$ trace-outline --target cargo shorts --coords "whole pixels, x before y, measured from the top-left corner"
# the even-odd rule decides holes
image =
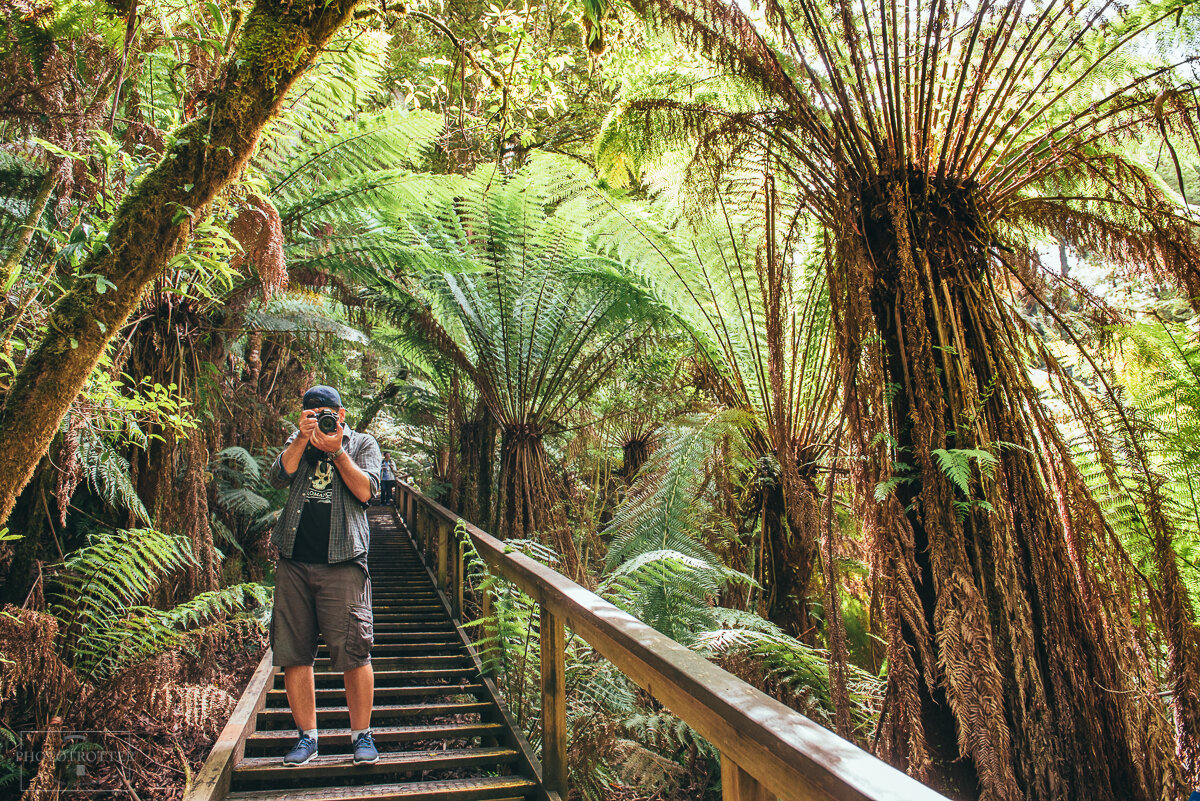
[[[368,664],[373,643],[373,619],[370,580],[363,567],[354,562],[327,564],[300,562],[281,557],[277,563],[274,601],[270,629],[270,641],[273,652],[273,665],[280,667],[313,665],[317,654],[319,633],[328,646],[333,671],[343,672]]]

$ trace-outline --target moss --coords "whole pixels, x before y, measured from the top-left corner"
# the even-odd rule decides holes
[[[287,22],[260,14],[251,14],[238,46],[237,57],[244,60],[252,73],[261,76],[269,86],[274,86],[280,79],[293,73],[307,56],[312,45],[308,30],[294,23]]]

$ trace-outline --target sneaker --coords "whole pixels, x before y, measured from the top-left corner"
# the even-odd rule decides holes
[[[318,754],[318,745],[315,739],[302,735],[297,743],[283,758],[283,764],[287,766],[295,766],[304,765]]]
[[[377,762],[379,758],[379,754],[375,746],[372,734],[369,730],[359,735],[355,741],[353,759],[354,764],[372,764]]]

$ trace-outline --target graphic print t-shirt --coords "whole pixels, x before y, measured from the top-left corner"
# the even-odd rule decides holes
[[[323,459],[317,463],[305,494],[306,499],[299,521],[291,559],[297,561],[323,563],[328,563],[332,500],[335,483],[341,480],[332,462]]]

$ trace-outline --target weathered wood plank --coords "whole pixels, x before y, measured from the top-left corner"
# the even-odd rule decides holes
[[[496,765],[512,762],[518,758],[517,750],[509,748],[469,748],[465,749],[426,750],[382,753],[376,763],[365,765],[355,765],[347,760],[346,755],[330,754],[317,756],[302,766],[284,766],[278,756],[243,759],[234,770],[240,781],[248,779],[258,781],[282,778],[289,780],[305,777],[355,775],[449,769],[471,766]]]
[[[760,783],[722,752],[721,759],[722,801],[775,801],[774,797],[770,795]]]
[[[450,533],[451,529],[450,524],[439,520],[437,524],[437,585],[440,590],[445,591],[449,588],[448,578]]]
[[[235,793],[228,796],[230,801],[393,801],[414,801],[419,798],[434,801],[477,801],[481,799],[496,799],[532,794],[537,787],[534,783],[522,777],[508,776],[421,782],[341,788],[324,788],[307,790],[253,791]]]
[[[273,652],[268,648],[250,680],[239,701],[192,784],[185,792],[184,801],[219,801],[227,795],[234,765],[243,755],[246,738],[254,732],[258,713],[265,707],[268,690],[272,683],[275,670],[272,664]]]
[[[543,740],[542,764],[543,768],[543,784],[548,791],[556,791],[565,797],[567,785],[567,739],[565,673],[565,640],[563,623],[544,605],[540,611],[541,681]]]

